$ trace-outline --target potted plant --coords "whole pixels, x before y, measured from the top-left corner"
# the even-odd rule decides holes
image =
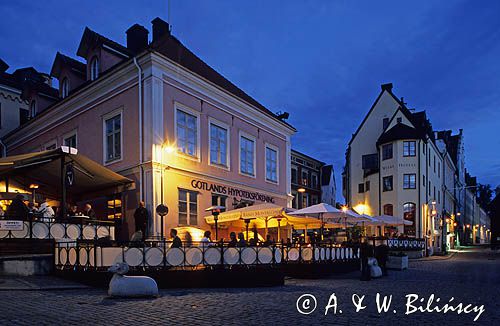
[[[386,265],[388,269],[394,269],[401,270],[408,269],[408,257],[405,253],[400,251],[400,252],[395,253],[393,252],[389,253],[388,260]]]

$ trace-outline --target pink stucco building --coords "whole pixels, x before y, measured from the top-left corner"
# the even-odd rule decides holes
[[[136,182],[136,188],[126,193],[118,208],[125,223],[128,235],[133,232],[133,212],[140,199],[144,200],[152,216],[149,225],[150,234],[159,235],[161,228],[158,217],[153,214],[154,207],[163,202],[171,209],[165,220],[164,230],[185,225],[209,230],[204,218],[208,214],[203,210],[213,204],[219,204],[230,209],[240,205],[270,201],[283,206],[291,206],[290,165],[290,138],[296,130],[212,69],[172,36],[167,23],[157,18],[153,22],[153,37],[149,43],[147,29],[136,24],[127,31],[127,46],[122,46],[86,28],[76,53],[85,61],[81,62],[58,53],[51,74],[59,80],[61,99],[29,121],[3,138],[8,155],[44,150],[55,146],[68,145],[78,148],[79,152]],[[97,209],[106,217],[106,200],[96,201]]]

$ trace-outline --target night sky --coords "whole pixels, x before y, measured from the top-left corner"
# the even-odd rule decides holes
[[[380,92],[380,83],[393,82],[395,96],[404,97],[410,108],[426,110],[435,129],[465,129],[466,167],[482,183],[500,184],[500,1],[293,1],[201,1],[171,0],[170,18],[174,34],[189,48],[214,68],[274,112],[290,111],[290,121],[299,131],[293,139],[293,148],[335,165],[338,193],[347,143]],[[167,20],[167,1],[4,1],[0,2],[0,57],[10,65],[10,72],[19,67],[33,66],[40,71],[49,72],[57,50],[74,57],[85,26],[125,45],[125,30],[136,22],[150,28],[150,21],[157,16]]]

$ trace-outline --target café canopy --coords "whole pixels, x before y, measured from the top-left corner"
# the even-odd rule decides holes
[[[256,226],[258,228],[269,228],[283,226],[287,224],[292,225],[296,228],[319,228],[321,224],[319,220],[315,218],[308,217],[294,216],[290,215],[291,210],[275,204],[269,203],[264,203],[220,213],[218,216],[218,223],[236,224],[240,224],[248,221],[252,226]],[[206,216],[205,219],[208,224],[215,224],[214,216]]]
[[[68,190],[74,198],[95,198],[101,195],[123,192],[134,187],[133,181],[117,173],[78,153],[77,149],[65,146],[56,149],[39,152],[11,156],[0,158],[0,178],[11,184],[15,184],[25,189],[29,189],[31,184],[37,184],[37,192],[53,198],[62,197],[64,191]]]

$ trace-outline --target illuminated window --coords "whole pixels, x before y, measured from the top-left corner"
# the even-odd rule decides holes
[[[403,144],[403,156],[407,157],[410,156],[416,156],[416,142],[414,141],[404,141]]]
[[[386,215],[393,216],[393,205],[391,204],[387,204],[383,206],[383,214]]]
[[[416,228],[415,227],[416,207],[417,206],[413,203],[409,202],[403,205],[403,216],[405,220],[413,222],[412,223],[412,225],[404,225],[404,233],[407,235],[414,236]]]
[[[228,134],[227,129],[215,124],[211,123],[210,126],[210,163],[227,167],[228,155],[227,146],[228,148]]]
[[[107,201],[107,218],[110,219],[121,219],[122,217],[122,202],[120,198],[114,197],[109,197]]]
[[[255,176],[255,169],[254,165],[255,157],[255,141],[251,139],[244,136],[240,136],[240,172],[247,175]]]
[[[92,81],[97,79],[99,76],[99,71],[100,69],[99,64],[99,60],[97,57],[93,57],[91,61],[90,68],[90,76]]]
[[[179,213],[179,219],[178,221],[179,225],[197,225],[198,216],[197,207],[197,192],[190,191],[181,189],[179,189],[179,197],[178,201]]]
[[[177,146],[179,151],[185,154],[196,157],[198,152],[198,124],[197,117],[182,110],[177,109],[176,129],[177,135]]]
[[[278,182],[278,154],[277,149],[272,148],[268,146],[266,146],[266,180],[269,181],[276,183]]]

